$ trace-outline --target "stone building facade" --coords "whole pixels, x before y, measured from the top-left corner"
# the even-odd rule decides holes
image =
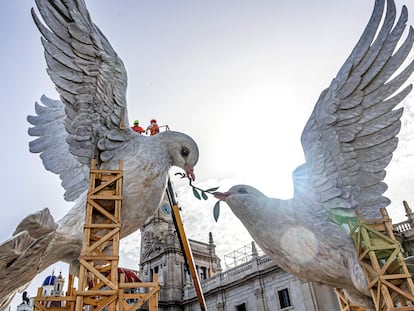
[[[215,252],[215,246],[212,234],[210,232],[207,243],[189,240],[208,310],[230,311],[267,311],[286,310],[309,311],[333,311],[340,310],[334,290],[328,287],[302,281],[284,271],[274,264],[268,256],[258,254],[253,242],[247,259],[244,263],[223,272],[221,268],[221,262]],[[154,273],[158,273],[160,287],[159,310],[164,311],[200,310],[200,308],[190,275],[187,271],[179,242],[176,235],[168,202],[164,202],[162,206],[144,225],[141,229],[141,246],[140,277],[143,282],[152,281]]]
[[[336,296],[333,290],[329,287],[302,281],[281,269],[266,255],[259,256],[253,253],[249,261],[236,267],[227,270],[201,282],[207,306],[207,310],[216,310],[223,311],[227,310],[242,311],[248,310],[261,311],[286,310],[309,311],[327,310],[331,311],[340,310]],[[194,289],[191,285],[184,288],[183,304],[184,310],[200,310]]]
[[[141,229],[141,242],[140,277],[143,282],[149,282],[153,280],[153,275],[157,273],[161,289],[160,291],[159,306],[160,310],[183,310],[183,297],[184,287],[192,282],[184,261],[179,241],[176,235],[174,226],[171,215],[171,209],[168,202],[164,202],[160,209],[148,220]],[[220,260],[215,252],[215,245],[211,235],[208,243],[189,240],[190,243],[196,267],[200,280],[205,280],[221,272]]]
[[[393,228],[397,238],[399,239],[404,251],[404,257],[414,257],[414,214],[406,201],[404,201],[403,204],[405,211],[407,219],[404,221],[399,223],[393,224]],[[414,259],[411,260],[414,267]],[[412,270],[412,274],[414,270],[412,267]]]

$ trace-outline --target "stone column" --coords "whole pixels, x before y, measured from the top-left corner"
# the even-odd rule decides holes
[[[303,303],[307,311],[313,311],[318,310],[318,307],[314,305],[316,304],[315,297],[314,289],[311,282],[300,282],[303,298]]]
[[[265,303],[264,298],[263,289],[261,288],[257,288],[255,291],[256,302],[257,306],[257,311],[266,311]]]

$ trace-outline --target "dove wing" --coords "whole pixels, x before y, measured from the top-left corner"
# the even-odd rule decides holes
[[[411,85],[403,87],[404,83],[410,76],[414,69],[414,61],[408,63],[407,58],[413,46],[414,36],[413,30],[411,26],[405,39],[401,43],[408,16],[406,6],[402,8],[398,21],[396,21],[396,8],[393,0],[388,0],[384,20],[380,27],[386,0],[376,0],[374,9],[369,22],[356,46],[328,88],[322,92],[306,125],[301,137],[306,163],[294,172],[295,195],[304,194],[318,206],[329,209],[356,209],[362,218],[370,218],[379,216],[379,208],[387,206],[390,201],[383,194],[388,187],[383,181],[386,167],[389,163],[397,146],[401,122],[402,108],[394,109],[408,94],[413,89]]]
[[[30,135],[40,137],[30,143],[31,152],[40,152],[44,164],[47,169],[59,174],[66,192],[64,197],[69,200],[75,199],[86,188],[88,176],[87,172],[99,146],[102,161],[108,160],[116,146],[131,139],[134,135],[130,128],[123,129],[123,124],[129,124],[127,119],[126,98],[127,76],[123,63],[100,30],[92,21],[83,0],[35,0],[43,22],[32,9],[33,19],[41,34],[48,74],[54,83],[65,109],[57,108],[58,104],[48,105],[42,98],[43,106],[35,105],[39,116],[27,118],[34,127],[28,130]]]

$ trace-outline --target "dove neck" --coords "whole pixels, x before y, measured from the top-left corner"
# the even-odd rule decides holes
[[[245,206],[241,207],[231,206],[231,208],[235,214],[238,218],[243,219],[248,222],[252,222],[254,225],[259,218],[263,218],[266,219],[275,217],[277,218],[281,215],[290,214],[292,205],[292,200],[284,200],[272,198],[264,198],[255,202],[245,202]]]

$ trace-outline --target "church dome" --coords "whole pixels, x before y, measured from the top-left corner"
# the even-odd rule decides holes
[[[54,285],[56,277],[55,275],[49,275],[51,276],[47,276],[44,281],[43,280],[42,286]]]
[[[125,282],[128,283],[141,282],[141,281],[135,271],[128,269],[119,267],[118,269],[118,273],[121,274],[121,273],[125,275]]]

